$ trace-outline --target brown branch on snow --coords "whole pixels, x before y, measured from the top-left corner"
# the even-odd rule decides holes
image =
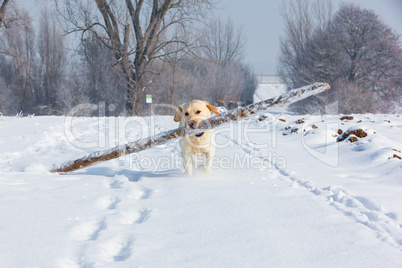
[[[212,129],[218,126],[231,121],[238,121],[244,119],[246,119],[265,111],[274,106],[284,106],[323,92],[330,88],[329,84],[325,83],[315,83],[315,84],[292,90],[286,93],[276,97],[243,107],[238,108],[208,119],[201,122],[201,123],[197,129],[190,129],[183,127],[164,132],[156,136],[152,136],[122,145],[108,150],[95,152],[74,161],[67,162],[58,167],[54,168],[51,172],[57,172],[62,173],[74,171],[94,164],[98,162],[106,161],[120,157],[120,156],[139,152],[150,148],[159,145],[188,136],[191,136],[205,131],[205,129]]]

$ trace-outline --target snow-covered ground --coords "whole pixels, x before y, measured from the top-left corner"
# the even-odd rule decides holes
[[[66,117],[0,118],[0,267],[402,267],[402,161],[393,155],[402,156],[402,118],[398,115],[354,115],[352,120],[340,120],[340,116],[300,116],[281,114],[266,114],[266,120],[260,121],[256,118],[240,123],[223,126],[216,131],[217,150],[213,170],[208,175],[197,170],[194,177],[186,177],[180,163],[180,150],[177,142],[172,143],[63,175],[48,172],[54,165],[78,158],[93,151],[105,149],[155,133],[178,127],[171,116],[158,116],[154,118],[73,118]],[[354,143],[348,141],[336,142],[338,129],[344,130],[363,129],[368,135]]]
[[[286,86],[283,84],[258,84],[257,88],[254,94],[254,102],[257,102],[272,98],[280,95],[286,92]]]

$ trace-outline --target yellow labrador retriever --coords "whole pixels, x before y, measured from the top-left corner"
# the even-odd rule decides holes
[[[184,163],[185,168],[188,175],[191,177],[193,165],[196,164],[196,156],[205,157],[206,161],[204,171],[209,172],[211,168],[211,163],[215,153],[215,146],[211,139],[213,135],[213,130],[209,130],[202,133],[192,136],[184,138],[180,141]],[[220,115],[216,108],[205,101],[197,100],[192,100],[178,107],[175,114],[174,119],[175,122],[180,122],[180,126],[183,126],[196,129],[202,120],[210,118],[212,112],[218,115]]]

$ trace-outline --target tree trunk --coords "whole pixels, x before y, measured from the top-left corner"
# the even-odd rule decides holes
[[[195,129],[189,129],[184,127],[164,132],[156,136],[152,136],[104,151],[95,152],[74,161],[66,162],[59,167],[55,167],[51,172],[58,172],[62,173],[74,171],[94,164],[98,162],[106,161],[117,158],[123,155],[135,153],[139,152],[158,145],[164,144],[175,139],[179,139],[187,136],[191,136],[203,132],[207,129],[212,129],[224,123],[246,119],[265,111],[273,106],[283,106],[306,98],[310,96],[318,94],[327,90],[331,87],[326,83],[315,83],[315,84],[293,90],[276,97],[243,107],[238,108],[208,119],[201,122],[199,128]]]
[[[176,63],[173,63],[173,67],[172,65],[173,70],[171,71],[173,71],[172,78],[172,84],[171,97],[170,95],[171,100],[170,104],[173,106],[174,106],[174,102],[175,86],[175,79],[176,67]]]
[[[142,116],[143,114],[143,109],[142,105],[143,93],[142,88],[143,90],[143,84],[141,80],[142,79],[137,80],[137,76],[134,75],[134,79],[131,78],[131,76],[126,74],[127,80],[127,94],[126,107],[127,113],[132,115],[135,116]],[[131,70],[128,71],[131,72]]]
[[[0,28],[4,22],[5,25],[5,17],[7,6],[10,1],[11,0],[4,0],[1,6],[0,7]]]
[[[133,116],[142,116],[143,114],[142,98],[143,99],[142,83],[140,79],[138,82],[137,80],[137,85],[134,98],[133,109]]]
[[[145,67],[145,63],[141,62],[137,68],[135,68],[136,72],[135,73],[135,82],[136,82],[135,86],[135,90],[133,93],[133,116],[142,116],[143,114],[142,107],[143,87],[144,84],[143,81]]]

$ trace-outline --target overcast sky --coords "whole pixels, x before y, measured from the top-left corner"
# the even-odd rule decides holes
[[[215,13],[223,18],[230,17],[235,24],[242,25],[245,34],[247,38],[247,44],[246,48],[247,52],[246,58],[246,62],[253,67],[256,73],[276,73],[276,62],[279,51],[279,40],[283,30],[282,19],[279,13],[282,2],[282,0],[222,0],[218,5],[219,9]],[[361,7],[374,10],[387,25],[402,35],[402,0],[343,0],[347,3],[352,2],[360,5]],[[339,0],[333,0],[335,12],[337,10],[337,6],[343,1]]]

